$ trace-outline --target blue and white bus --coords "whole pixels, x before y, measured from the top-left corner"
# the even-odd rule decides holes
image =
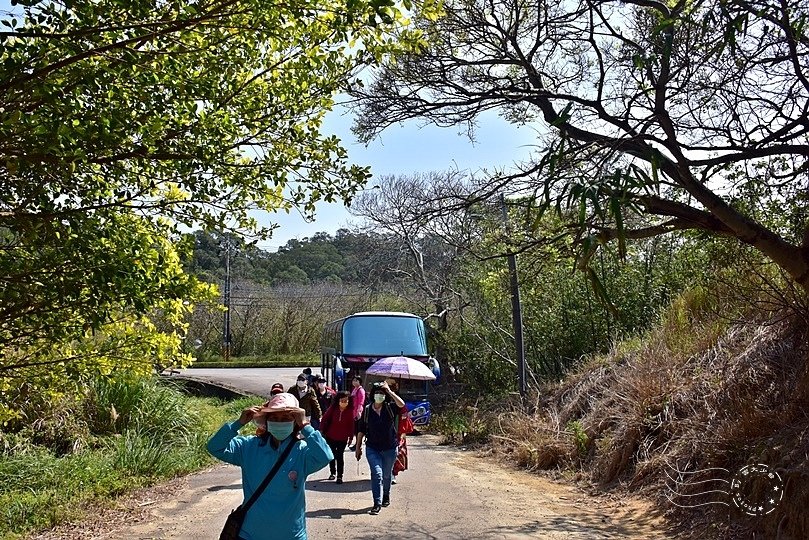
[[[338,390],[351,390],[351,381],[355,375],[361,376],[366,390],[371,383],[384,377],[367,376],[365,372],[378,359],[391,356],[406,356],[422,362],[436,375],[436,381],[399,380],[399,393],[405,402],[415,425],[425,425],[429,423],[431,412],[429,397],[433,385],[441,379],[439,362],[428,353],[426,329],[423,319],[408,312],[359,312],[325,324],[321,352],[321,369],[329,385]]]

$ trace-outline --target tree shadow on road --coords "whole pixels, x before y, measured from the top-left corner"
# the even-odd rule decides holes
[[[240,483],[238,484],[221,485],[215,486],[209,486],[206,491],[215,492],[226,490],[242,490],[242,484]]]
[[[384,535],[386,539],[401,540],[468,540],[472,538],[480,540],[512,538],[517,539],[533,538],[538,539],[556,539],[563,538],[571,540],[628,539],[674,538],[653,521],[653,514],[633,520],[631,524],[625,526],[597,515],[585,515],[570,518],[555,516],[512,525],[500,525],[480,529],[471,537],[468,530],[458,531],[456,523],[448,523],[431,530],[420,524],[411,521],[406,523],[386,521]],[[378,527],[370,527],[365,530],[358,529],[353,536],[353,540],[377,540],[381,537]],[[366,513],[367,509],[352,512],[358,514]],[[658,534],[649,534],[655,527]],[[323,510],[322,513],[328,513],[332,510]]]
[[[368,514],[369,508],[358,509],[336,508],[327,508],[329,509],[324,509],[306,512],[306,518],[318,518],[341,519],[345,516],[353,515]]]
[[[308,490],[333,493],[349,493],[370,492],[370,485],[368,479],[349,480],[341,484],[337,484],[333,481],[325,480],[313,481],[311,480],[307,481],[306,488]]]
[[[656,529],[661,534],[665,532],[655,519],[654,514],[633,517],[631,523],[617,523],[605,515],[601,516],[596,514],[580,514],[573,517],[554,516],[542,519],[536,519],[530,522],[512,526],[504,526],[492,527],[487,533],[496,538],[511,534],[522,537],[526,536],[540,538],[545,538],[555,534],[565,533],[565,538],[578,539],[605,538],[648,538],[651,531]]]

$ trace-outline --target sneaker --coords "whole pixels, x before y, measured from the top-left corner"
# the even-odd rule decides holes
[[[382,501],[381,506],[386,507],[390,505],[390,497],[388,496],[383,496],[383,500]]]
[[[356,450],[356,445],[351,445],[350,447],[349,445],[349,450],[354,451]]]
[[[342,484],[343,482],[343,480],[341,476],[338,476],[335,483],[338,484]]]
[[[375,504],[369,512],[370,515],[378,515],[381,510],[381,506]]]
[[[335,476],[334,474],[330,474],[328,478],[328,480],[335,480]]]
[[[395,478],[394,476],[391,480],[391,484],[397,484],[396,476]]]

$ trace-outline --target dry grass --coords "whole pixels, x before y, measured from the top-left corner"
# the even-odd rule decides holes
[[[609,488],[624,487],[649,493],[678,521],[693,523],[694,537],[706,538],[704,525],[715,519],[721,524],[715,538],[759,537],[788,539],[809,538],[809,346],[804,321],[784,316],[733,323],[714,317],[711,310],[667,319],[634,350],[615,350],[605,357],[594,359],[562,383],[546,388],[533,416],[515,409],[500,413],[490,427],[494,449],[529,469],[576,469],[592,482]],[[785,498],[775,511],[763,517],[750,517],[731,507],[732,521],[727,521],[728,507],[711,504],[687,511],[672,504],[667,471],[686,471],[690,482],[682,484],[680,494],[696,493],[700,480],[710,480],[713,473],[693,474],[697,470],[715,467],[734,472],[751,463],[764,463],[779,472],[786,486]],[[688,305],[676,307],[688,312]]]

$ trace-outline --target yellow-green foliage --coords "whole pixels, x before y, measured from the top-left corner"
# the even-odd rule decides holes
[[[710,292],[708,288],[703,286],[696,286],[680,294],[663,313],[662,318],[663,336],[669,349],[677,353],[686,354],[703,349],[713,344],[719,336],[727,327],[728,322],[736,314],[731,312],[728,306],[721,303],[716,293]],[[699,327],[699,332],[694,332],[695,327]]]
[[[61,270],[51,272],[51,281],[27,283],[19,290],[4,289],[0,296],[7,309],[20,311],[20,315],[3,323],[0,331],[0,423],[7,429],[14,429],[14,422],[28,422],[26,409],[37,410],[83,387],[95,377],[120,372],[148,374],[155,362],[185,364],[190,359],[179,350],[186,326],[184,320],[196,302],[215,298],[216,288],[184,273],[176,249],[163,230],[144,219],[128,215],[99,220],[98,226],[85,232],[72,231],[57,245],[37,248],[20,243],[12,249],[14,261],[7,261],[8,249],[0,257],[0,268],[19,279],[38,264],[59,266]],[[84,276],[80,261],[94,259],[93,268]]]
[[[26,420],[21,409],[28,403],[43,404],[84,385],[90,378],[120,370],[145,374],[153,363],[181,364],[188,359],[178,353],[184,313],[211,291],[184,275],[172,242],[183,226],[268,234],[250,213],[255,209],[288,211],[295,205],[311,213],[319,200],[349,199],[370,177],[367,167],[351,164],[337,136],[321,133],[321,123],[357,66],[424,45],[423,30],[406,22],[414,11],[432,18],[441,11],[440,1],[403,1],[331,0],[272,3],[238,0],[218,5],[190,0],[121,3],[116,0],[76,0],[66,3],[32,1],[13,15],[1,13],[7,31],[0,49],[0,183],[0,424]],[[53,35],[74,36],[72,40],[52,39]]]

